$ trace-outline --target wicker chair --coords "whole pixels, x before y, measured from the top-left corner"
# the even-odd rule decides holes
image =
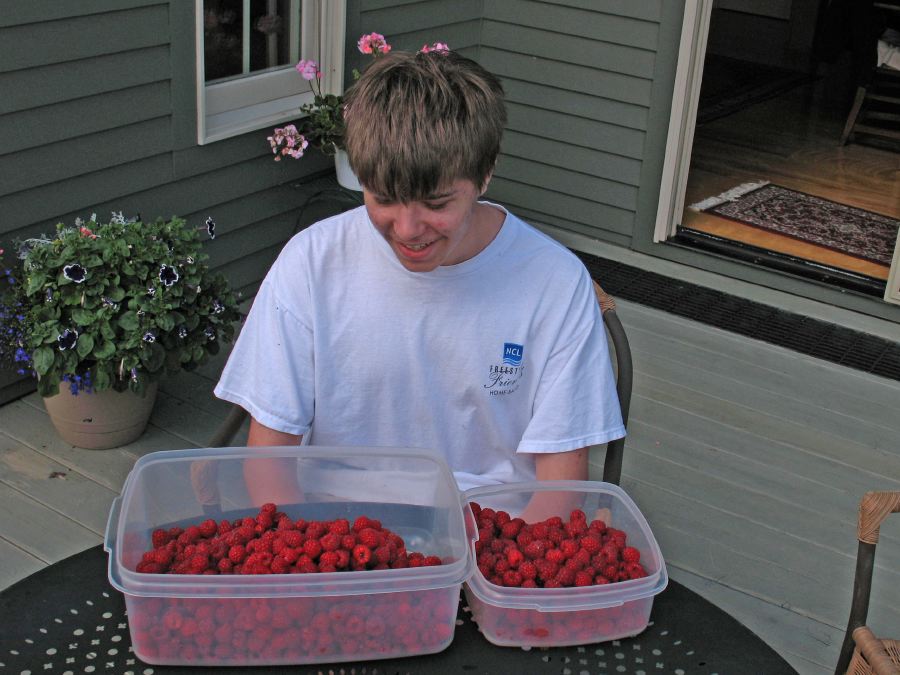
[[[859,543],[850,617],[834,675],[900,675],[900,641],[880,639],[876,637],[866,623],[869,604],[876,546],[879,536],[880,525],[889,514],[900,512],[900,492],[867,492],[861,501],[859,509],[858,537]]]
[[[632,388],[632,359],[628,340],[623,327],[617,315],[615,301],[594,281],[594,288],[611,344],[614,348],[617,383],[617,390],[623,421],[627,425]],[[208,447],[224,447],[229,445],[247,417],[247,412],[239,406],[234,405],[226,418],[220,425],[208,442]],[[608,443],[604,463],[603,480],[618,485],[620,481],[624,448],[624,438]]]

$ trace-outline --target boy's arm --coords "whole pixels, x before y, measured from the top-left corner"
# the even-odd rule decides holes
[[[588,461],[589,449],[585,447],[576,450],[556,453],[538,453],[534,455],[535,459],[536,479],[540,481],[551,480],[588,480]],[[541,521],[552,516],[559,516],[566,520],[572,510],[578,506],[581,500],[569,493],[559,492],[535,492],[520,516],[527,522],[531,523]]]
[[[302,502],[303,495],[297,482],[293,461],[288,459],[273,458],[245,459],[244,464],[244,477],[252,503],[257,506],[270,502],[280,506]],[[291,446],[300,444],[302,436],[285,433],[270,428],[258,422],[251,416],[247,446]]]

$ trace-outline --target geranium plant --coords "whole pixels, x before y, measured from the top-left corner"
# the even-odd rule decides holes
[[[209,271],[201,245],[200,230],[214,236],[215,223],[210,219],[200,228],[190,227],[180,218],[142,222],[114,214],[108,223],[99,223],[94,215],[88,222],[76,221],[75,227],[58,224],[55,237],[31,238],[19,243],[16,264],[4,272],[7,280],[0,303],[0,359],[20,372],[35,375],[40,395],[56,395],[62,382],[74,393],[117,389],[143,393],[147,384],[167,372],[196,368],[219,350],[219,342],[232,340],[235,322],[240,318],[235,297],[223,276]]]
[[[312,103],[301,106],[300,111],[304,116],[298,125],[290,124],[282,128],[276,128],[268,138],[275,160],[279,161],[284,155],[296,159],[301,158],[310,144],[327,155],[334,155],[339,149],[343,149],[344,121],[343,95],[323,94],[321,79],[322,75],[318,62],[311,60],[302,60],[294,67],[307,83],[315,98]],[[359,51],[376,59],[392,50],[384,36],[373,32],[360,37],[357,43]],[[436,51],[448,52],[449,48],[445,43],[436,42],[422,47],[421,53]],[[360,77],[360,72],[353,69],[354,81]]]

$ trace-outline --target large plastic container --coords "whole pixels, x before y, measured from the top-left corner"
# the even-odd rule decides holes
[[[567,520],[572,509],[581,508],[590,520],[599,517],[610,526],[626,532],[628,545],[638,549],[648,577],[602,585],[560,588],[537,588],[503,587],[491,583],[476,569],[465,586],[465,595],[473,616],[485,638],[496,645],[525,647],[577,645],[608,641],[638,634],[647,627],[654,597],[666,587],[668,579],[663,557],[648,524],[636,505],[620,487],[609,483],[582,481],[547,481],[472,488],[464,493],[465,501],[508,512],[511,517],[521,516],[528,522],[537,522],[555,515]],[[476,557],[473,538],[471,556]]]
[[[172,665],[223,665],[304,664],[367,660],[437,652],[447,647],[453,638],[461,583],[474,571],[464,516],[456,483],[444,460],[423,450],[383,448],[294,447],[205,449],[158,452],[139,458],[112,508],[106,534],[110,583],[125,596],[134,653],[146,663]],[[152,549],[152,530],[198,523],[209,517],[232,520],[258,513],[245,487],[244,464],[249,459],[281,462],[285,475],[296,476],[304,500],[277,506],[293,519],[324,520],[369,516],[404,538],[408,550],[441,557],[441,566],[308,574],[234,575],[183,575],[138,573],[134,570],[144,551]]]

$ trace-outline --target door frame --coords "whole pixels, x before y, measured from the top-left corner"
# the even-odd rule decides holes
[[[653,243],[662,243],[675,234],[683,210],[688,180],[705,55],[714,0],[685,0],[684,12],[674,84],[673,96],[660,184],[659,199],[653,237]]]

